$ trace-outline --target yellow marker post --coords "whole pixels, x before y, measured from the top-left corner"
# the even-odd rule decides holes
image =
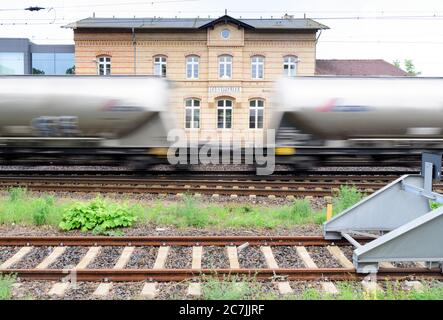
[[[326,220],[329,221],[332,217],[332,204],[327,204],[326,213]]]

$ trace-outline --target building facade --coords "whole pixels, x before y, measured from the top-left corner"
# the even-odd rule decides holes
[[[328,28],[310,19],[235,19],[226,15],[217,19],[185,19],[181,18],[169,19],[120,19],[88,18],[66,26],[74,29],[76,75],[155,75],[169,79],[173,88],[170,103],[175,113],[178,127],[184,129],[193,140],[206,141],[221,138],[249,141],[256,135],[260,135],[268,123],[272,108],[272,93],[274,81],[283,76],[315,75],[316,42],[319,30]]]
[[[0,38],[0,75],[12,75],[35,74],[55,75],[68,74],[72,74],[75,72],[74,63],[74,45],[40,45],[32,43],[29,39],[23,38]]]

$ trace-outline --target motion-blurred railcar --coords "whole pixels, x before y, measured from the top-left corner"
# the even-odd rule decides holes
[[[358,153],[375,155],[394,151],[405,154],[414,150],[431,148],[443,149],[443,78],[381,77],[299,77],[291,79],[282,79],[276,83],[275,106],[271,127],[277,130],[276,155],[289,156],[296,154],[298,148],[308,155],[307,149],[311,154],[324,152],[341,154]]]
[[[169,130],[174,127],[174,122],[168,110],[169,85],[167,81],[158,77],[136,76],[119,76],[107,77],[85,76],[1,76],[0,81],[0,144],[4,154],[25,148],[54,148],[61,150],[76,148],[89,148],[95,152],[111,148],[122,151],[139,150],[143,154],[166,155],[168,144],[166,137]]]

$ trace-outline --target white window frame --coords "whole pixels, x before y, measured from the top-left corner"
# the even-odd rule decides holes
[[[297,71],[298,61],[299,61],[297,57],[293,55],[289,55],[284,57],[283,66],[283,74],[288,77],[294,77],[297,75]],[[287,69],[284,68],[287,67]]]
[[[264,99],[262,99],[256,98],[258,99],[253,99],[249,100],[249,106],[248,121],[248,125],[249,129],[263,129],[264,125],[265,115],[265,103]],[[263,114],[262,127],[258,127],[258,114],[259,110],[263,110]],[[251,110],[254,111],[254,126],[255,127],[251,128],[250,123],[250,114]],[[262,102],[262,106],[259,106],[259,101]]]
[[[189,99],[185,99],[185,112],[184,117],[185,125],[185,129],[200,129],[201,119],[201,101],[200,99],[192,98],[187,98]],[[190,127],[187,127],[186,118],[186,114],[187,110],[191,110],[191,116]],[[195,118],[195,110],[199,110],[198,123],[198,127],[194,126]],[[192,105],[188,106],[187,102],[191,100],[191,104]],[[194,105],[197,100],[198,102],[198,106]]]
[[[265,58],[262,56],[258,56],[253,56],[251,59],[251,75],[252,79],[256,79],[260,80],[264,79],[264,62]],[[254,65],[255,67],[255,74],[254,71]],[[261,70],[261,77],[260,74],[260,68]]]
[[[97,59],[97,74],[100,75],[110,75],[111,73],[111,57],[109,56],[98,56]],[[103,68],[103,74],[100,73],[101,68]]]
[[[162,55],[156,55],[158,56],[154,56],[154,61],[153,68],[154,68],[153,72],[155,76],[166,77],[167,73],[167,57]],[[164,67],[164,71],[165,71],[163,75],[163,65]]]
[[[199,57],[196,55],[191,55],[186,57],[186,78],[189,79],[198,79],[199,77]],[[191,76],[189,77],[188,73],[189,69],[191,73]]]
[[[232,129],[233,125],[233,109],[234,101],[226,98],[227,99],[218,99],[217,102],[217,106],[216,125],[217,129],[224,130],[228,130]],[[226,125],[227,119],[226,112],[227,110],[231,110],[231,124],[230,128],[227,128]],[[219,120],[218,115],[219,117],[219,110],[223,110],[223,127],[221,128],[218,127]],[[227,106],[226,104],[227,100],[231,102],[231,106]],[[219,106],[219,102],[223,101],[223,105],[221,106]]]
[[[219,57],[219,66],[218,71],[220,80],[221,79],[230,79],[232,78],[233,66],[233,61],[232,63],[233,57],[230,55],[222,55],[220,56]],[[230,70],[230,74],[228,76],[228,70]],[[229,69],[228,67],[229,65]]]

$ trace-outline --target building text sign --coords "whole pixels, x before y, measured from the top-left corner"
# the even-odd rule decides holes
[[[217,94],[224,93],[240,93],[241,91],[241,87],[239,86],[209,86],[208,88],[208,92],[211,93],[219,93]]]

